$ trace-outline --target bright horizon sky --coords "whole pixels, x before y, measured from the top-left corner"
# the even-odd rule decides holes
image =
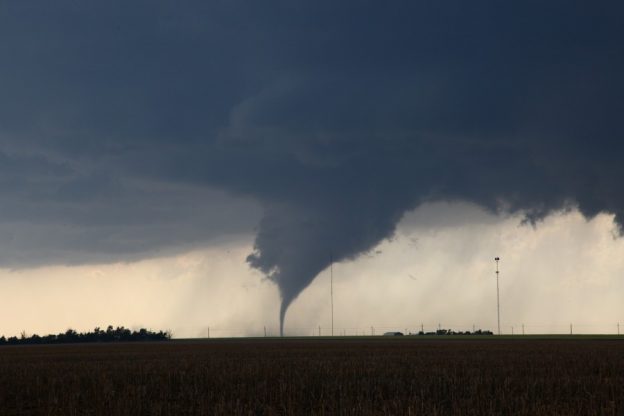
[[[624,322],[624,308],[622,304],[624,261],[622,239],[612,236],[615,229],[611,216],[601,215],[588,222],[575,211],[552,215],[535,227],[521,224],[521,217],[499,218],[470,205],[439,203],[425,206],[407,215],[400,224],[395,237],[354,261],[344,261],[334,265],[334,334],[348,334],[390,331],[418,331],[422,322],[427,330],[435,330],[438,325],[456,330],[472,330],[472,326],[496,331],[495,255],[501,256],[500,271],[501,324],[503,333],[520,333],[523,322],[527,333],[568,333],[571,322],[575,333],[615,333],[618,320]],[[132,262],[94,265],[46,267],[0,271],[0,292],[5,300],[0,306],[0,333],[6,335],[58,333],[70,328],[82,331],[107,325],[172,330],[174,337],[205,337],[210,326],[210,336],[261,336],[266,325],[269,335],[278,335],[279,294],[275,285],[245,264],[245,258],[252,248],[253,235],[249,234],[214,246],[175,255]],[[324,336],[330,333],[329,271],[325,270],[293,303],[287,313],[285,335],[316,335],[319,325]],[[473,220],[469,223],[461,223],[467,217]]]

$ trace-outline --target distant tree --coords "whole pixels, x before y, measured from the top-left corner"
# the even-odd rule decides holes
[[[24,330],[20,335],[20,339],[14,336],[7,339],[4,336],[0,337],[0,345],[37,344],[74,343],[99,342],[117,342],[122,341],[126,342],[143,341],[165,341],[171,339],[171,333],[162,331],[156,332],[142,328],[137,331],[132,331],[122,326],[115,328],[108,326],[105,332],[98,327],[91,332],[79,333],[71,328],[62,333],[56,335],[52,334],[41,336],[35,334],[29,337]]]

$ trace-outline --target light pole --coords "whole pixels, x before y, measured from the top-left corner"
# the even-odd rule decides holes
[[[500,322],[500,313],[499,292],[499,263],[500,259],[499,257],[495,257],[496,267],[496,274],[497,294],[497,315],[498,331],[498,335],[501,335]]]
[[[334,334],[334,317],[333,296],[333,254],[330,253],[330,286],[331,308],[331,336],[335,335]]]

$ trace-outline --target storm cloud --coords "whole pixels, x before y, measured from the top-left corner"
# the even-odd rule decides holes
[[[0,218],[2,266],[19,267],[57,263],[83,263],[143,257],[209,243],[213,239],[258,228],[249,264],[278,284],[282,299],[282,321],[289,304],[329,263],[330,253],[336,261],[355,258],[391,236],[403,214],[428,201],[467,201],[499,213],[523,213],[534,223],[554,211],[577,208],[588,219],[602,212],[611,213],[620,227],[624,222],[622,114],[624,109],[624,7],[616,3],[562,2],[398,2],[383,4],[374,2],[228,1],[172,3],[162,2],[57,2],[4,3],[0,16],[0,151]]]

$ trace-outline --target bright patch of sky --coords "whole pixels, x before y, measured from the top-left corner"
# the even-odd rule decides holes
[[[426,331],[441,327],[457,330],[496,329],[496,289],[494,256],[500,256],[500,291],[502,332],[521,333],[523,323],[526,333],[569,332],[572,323],[574,333],[616,333],[618,321],[624,326],[624,308],[621,299],[624,289],[624,240],[614,237],[615,228],[612,216],[600,215],[588,222],[576,211],[549,216],[535,228],[521,224],[521,217],[498,218],[467,204],[431,204],[409,213],[400,224],[395,237],[355,260],[334,264],[334,334],[360,334],[393,330],[416,332],[423,325]],[[0,271],[0,291],[2,295],[0,333],[6,335],[55,333],[71,328],[85,330],[108,324],[171,330],[175,337],[261,336],[278,334],[279,293],[276,286],[247,265],[245,258],[252,248],[253,235],[233,241],[177,255],[133,262],[96,265],[46,267]],[[330,334],[330,271],[325,269],[293,303],[286,317],[285,330],[286,335],[305,335]],[[442,213],[446,225],[435,223]]]

